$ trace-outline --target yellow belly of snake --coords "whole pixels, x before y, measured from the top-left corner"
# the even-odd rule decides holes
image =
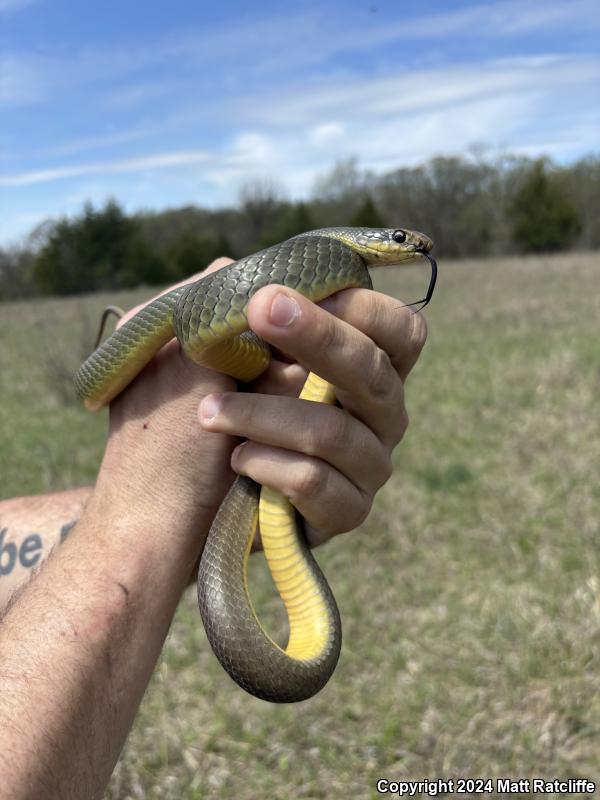
[[[260,698],[274,702],[295,702],[312,696],[325,685],[336,666],[341,646],[341,622],[335,599],[304,539],[301,519],[286,497],[245,477],[237,478],[217,513],[205,545],[198,574],[198,602],[208,638],[222,665],[241,687]],[[82,365],[74,378],[78,393],[90,411],[99,409],[119,394],[165,343],[176,335],[185,353],[195,362],[248,382],[264,371],[271,357],[268,346],[248,330],[246,308],[252,295],[266,284],[281,284],[296,290],[316,302],[340,290],[352,287],[372,287],[367,266],[401,263],[425,256],[435,268],[435,262],[427,254],[433,243],[421,233],[396,229],[330,228],[303,234],[243,259],[196,282],[174,290],[154,300],[112,334]],[[258,523],[267,562],[288,614],[289,632],[287,647],[282,649],[268,636],[254,612],[247,586],[247,563]],[[300,396],[307,400],[334,403],[335,397],[332,386],[311,372]]]

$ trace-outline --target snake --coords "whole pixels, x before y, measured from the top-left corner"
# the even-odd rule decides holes
[[[279,704],[306,700],[324,687],[337,665],[341,647],[341,619],[334,595],[306,542],[302,518],[284,495],[245,476],[238,476],[218,509],[207,538],[200,561],[197,582],[199,608],[209,643],[221,664],[238,685],[258,698]],[[331,227],[302,233],[241,259],[194,282],[177,287],[151,301],[101,343],[85,361],[75,375],[76,391],[88,410],[97,411],[122,392],[165,343],[176,337],[183,351],[193,362],[226,373],[244,384],[253,380],[266,369],[272,356],[268,345],[249,329],[247,314],[249,301],[260,288],[273,283],[294,289],[315,303],[345,288],[373,288],[368,268],[383,265],[401,265],[423,259],[431,264],[431,281],[423,305],[431,298],[437,272],[436,262],[429,253],[434,243],[423,233],[399,228]],[[247,574],[248,559],[257,528],[271,575],[286,609],[289,630],[287,644],[284,648],[273,640],[257,617],[250,597]],[[299,398],[332,404],[336,402],[334,386],[310,371]]]

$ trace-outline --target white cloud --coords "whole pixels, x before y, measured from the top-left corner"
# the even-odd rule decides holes
[[[559,154],[561,140],[567,149],[573,140],[575,125],[580,135],[585,123],[591,88],[600,82],[600,60],[540,57],[496,60],[480,66],[475,75],[469,65],[393,74],[375,79],[364,78],[350,86],[341,81],[306,88],[292,96],[266,95],[249,99],[231,98],[238,124],[247,128],[231,138],[201,150],[177,150],[132,158],[61,166],[0,176],[0,186],[24,186],[84,176],[149,171],[200,165],[204,176],[223,188],[228,182],[261,175],[279,178],[282,173],[295,191],[310,184],[316,171],[341,158],[357,154],[364,166],[380,169],[427,158],[437,153],[462,152],[475,141],[487,141],[493,146],[533,146],[536,135],[541,143],[553,141],[553,151]],[[114,136],[126,142],[129,133],[124,130]],[[569,97],[571,106],[562,98]]]
[[[122,173],[184,166],[206,162],[210,159],[210,154],[204,151],[182,152],[156,154],[119,161],[84,164],[31,171],[13,175],[0,175],[0,186],[12,187],[36,184],[89,175],[97,175],[113,173]]]
[[[96,135],[83,137],[67,141],[52,147],[44,148],[40,155],[45,157],[68,156],[88,150],[92,150],[103,149],[140,140],[148,137],[150,133],[146,124],[144,126],[133,128],[129,130],[122,130]]]
[[[126,46],[112,44],[70,51],[68,58],[36,58],[27,53],[7,53],[13,82],[29,84],[33,82],[41,91],[34,93],[7,92],[4,104],[30,102],[43,97],[50,99],[58,91],[109,79],[119,87],[109,90],[101,101],[111,107],[122,108],[176,91],[177,83],[140,83],[140,70],[176,63],[191,70],[197,81],[205,81],[204,88],[221,79],[228,91],[242,93],[250,78],[278,80],[301,69],[324,64],[334,57],[344,54],[366,57],[367,52],[376,54],[383,45],[396,45],[464,36],[485,40],[556,30],[564,37],[575,31],[588,32],[600,27],[597,0],[547,0],[501,0],[442,13],[407,17],[398,13],[383,22],[377,14],[372,20],[346,15],[340,19],[322,9],[308,8],[301,14],[259,19],[253,18],[221,27],[169,35],[141,45],[135,41]],[[21,6],[36,0],[0,0],[7,8]],[[215,65],[225,54],[229,68],[224,78]]]
[[[530,32],[538,33],[545,30],[560,29],[564,30],[598,28],[597,0],[551,0],[547,3],[536,0],[502,0],[432,15],[415,20],[408,19],[404,27],[405,35],[427,38],[442,38],[447,36],[468,33],[483,39],[523,34]],[[403,23],[395,29],[399,29]]]
[[[302,15],[264,19],[248,18],[217,30],[209,28],[127,44],[76,48],[68,57],[57,47],[41,53],[8,53],[0,55],[0,104],[19,106],[3,133],[3,163],[24,164],[12,174],[0,174],[0,186],[11,190],[11,212],[0,221],[9,235],[20,211],[43,205],[64,209],[65,196],[99,198],[114,194],[129,208],[191,202],[212,205],[235,201],[239,186],[255,177],[284,182],[296,198],[308,194],[316,176],[344,157],[357,156],[362,167],[381,170],[425,160],[436,154],[462,153],[474,142],[528,154],[547,152],[559,159],[597,150],[600,57],[527,52],[533,35],[554,30],[566,50],[570,35],[598,28],[597,0],[501,0],[435,14],[424,12],[418,17],[359,14],[336,20],[333,10],[308,6]],[[464,64],[453,62],[445,44],[462,38],[485,42],[486,61],[474,47]],[[0,11],[25,5],[24,0],[0,0]],[[21,115],[29,115],[28,137],[20,137]],[[494,47],[494,38],[515,37],[509,46]],[[23,152],[8,151],[12,136]],[[495,53],[516,52],[517,56],[498,58]],[[67,131],[62,140],[55,138],[57,128]],[[104,161],[95,150],[106,150]],[[75,113],[85,103],[86,114]]]
[[[343,136],[344,132],[344,126],[338,122],[328,122],[315,125],[308,133],[308,138],[311,143],[317,146],[329,146],[333,143],[340,140]]]
[[[375,78],[365,77],[353,81],[350,86],[346,80],[330,81],[308,87],[304,93],[296,93],[291,97],[281,92],[254,98],[248,103],[241,98],[236,99],[237,111],[246,117],[259,119],[268,124],[282,126],[302,122],[317,125],[323,117],[331,116],[344,122],[349,119],[362,120],[367,124],[371,116],[379,116],[384,120],[401,113],[408,125],[414,113],[436,110],[444,106],[457,106],[481,97],[496,97],[501,94],[518,94],[533,91],[557,94],[568,86],[588,92],[600,79],[600,58],[555,57],[551,60],[536,58],[505,59],[478,64],[475,70],[472,65],[451,65],[433,69],[402,71]]]

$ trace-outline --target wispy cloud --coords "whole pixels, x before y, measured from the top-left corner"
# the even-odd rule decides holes
[[[0,53],[0,107],[27,105],[37,101],[42,95],[48,79],[49,74],[37,60],[29,57],[16,56]]]
[[[415,17],[392,16],[388,19],[358,20],[351,15],[328,15],[324,9],[307,7],[302,14],[288,14],[266,18],[251,18],[231,23],[156,37],[152,43],[112,44],[100,47],[79,47],[64,58],[57,54],[40,59],[28,53],[7,53],[10,83],[28,86],[35,84],[42,92],[8,91],[1,100],[5,105],[39,100],[42,93],[49,101],[56,91],[110,79],[118,84],[106,94],[113,104],[121,107],[163,95],[173,90],[173,83],[166,81],[147,83],[139,80],[140,70],[176,64],[207,85],[220,81],[220,71],[213,68],[224,57],[240,77],[229,85],[229,90],[240,89],[252,79],[282,79],[302,68],[315,68],[336,56],[376,54],[382,46],[397,46],[401,54],[409,44],[467,36],[480,41],[558,30],[564,37],[575,31],[591,31],[600,27],[596,0],[552,0],[542,3],[537,0],[499,0],[469,7]],[[0,4],[22,5],[35,0],[0,0]]]
[[[562,135],[553,138],[556,151],[560,141],[571,143],[569,119],[580,127],[582,113],[588,104],[590,88],[600,82],[600,59],[549,56],[495,60],[481,65],[475,76],[467,65],[423,70],[406,75],[401,72],[374,79],[365,78],[349,86],[342,80],[307,86],[303,92],[288,96],[281,94],[230,98],[218,112],[235,114],[240,132],[201,150],[178,150],[131,158],[85,163],[0,175],[0,186],[21,186],[58,181],[81,176],[126,173],[200,165],[215,177],[218,170],[225,180],[253,173],[298,172],[299,163],[306,177],[293,183],[306,185],[320,165],[346,155],[359,154],[365,166],[377,167],[390,166],[397,160],[411,161],[427,158],[437,151],[459,152],[475,141],[485,140],[495,147],[510,141],[516,128],[552,139],[552,125],[560,124]],[[80,146],[120,143],[143,135],[140,129],[82,142]],[[539,131],[539,118],[547,119],[552,110],[553,120]]]
[[[53,158],[57,157],[72,156],[78,153],[93,150],[102,150],[142,140],[149,135],[148,126],[144,125],[127,130],[121,130],[104,134],[86,136],[76,139],[71,139],[54,146],[42,149],[40,155]]]
[[[31,36],[21,29],[0,54],[0,105],[9,109],[0,132],[0,187],[11,197],[1,220],[4,236],[19,228],[35,207],[71,214],[81,197],[96,200],[113,194],[130,209],[193,202],[212,205],[234,201],[240,184],[255,176],[283,181],[293,196],[307,195],[317,176],[342,157],[357,156],[363,166],[377,171],[419,162],[436,154],[461,153],[475,142],[530,155],[544,151],[562,160],[598,149],[600,59],[592,48],[590,34],[600,27],[597,0],[483,0],[453,4],[433,0],[412,16],[396,12],[393,0],[380,0],[381,13],[369,13],[366,4],[307,0],[300,11],[286,10],[267,17],[260,9],[233,17],[216,7],[210,23],[190,8],[185,27],[177,28],[177,13],[162,28],[149,22],[141,34],[114,21],[102,4],[94,10],[104,23],[91,36],[89,24],[44,37],[43,16],[65,11],[69,0],[33,1],[31,16],[41,14]],[[28,0],[0,0],[0,12],[25,8]]]
[[[531,57],[496,59],[478,64],[476,71],[471,64],[456,64],[433,69],[412,70],[409,74],[402,70],[376,78],[368,77],[353,81],[351,85],[344,80],[322,82],[311,85],[307,91],[291,96],[278,91],[272,95],[255,96],[251,102],[239,97],[236,101],[237,111],[251,119],[277,125],[296,124],[297,120],[318,122],[328,115],[351,117],[357,120],[366,120],[374,114],[387,118],[401,114],[408,128],[412,115],[446,106],[457,107],[478,97],[494,97],[508,93],[516,95],[532,91],[558,96],[567,86],[587,97],[600,80],[600,57],[537,56]]]
[[[211,156],[204,151],[155,154],[121,161],[83,164],[26,172],[18,174],[0,176],[0,186],[22,186],[42,183],[89,175],[111,174],[177,167],[206,162]]]
[[[490,39],[559,29],[564,30],[599,28],[596,0],[572,0],[568,2],[553,0],[541,3],[537,0],[500,0],[492,3],[483,3],[469,7],[430,15],[421,20],[410,20],[397,26],[394,33],[403,29],[405,35],[427,38],[438,38],[467,33],[482,39]]]

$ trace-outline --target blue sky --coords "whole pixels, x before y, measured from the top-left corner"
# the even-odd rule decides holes
[[[396,1],[272,2],[133,1],[0,0],[0,245],[14,243],[45,218],[77,213],[87,199],[99,204],[112,195],[129,210],[175,207],[190,203],[211,207],[235,203],[243,186],[256,179],[272,181],[290,198],[309,196],[316,178],[342,159],[355,156],[360,166],[377,171],[421,162],[437,154],[464,154],[475,144],[487,144],[490,155],[508,151],[527,155],[548,154],[562,163],[599,150],[600,116],[600,4],[595,0]]]

